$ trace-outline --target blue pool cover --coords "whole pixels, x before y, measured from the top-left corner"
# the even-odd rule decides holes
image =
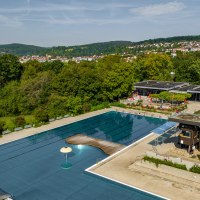
[[[158,134],[162,134],[173,127],[174,127],[178,124],[175,122],[167,122],[157,128],[151,131]]]
[[[51,130],[29,137],[22,139],[0,146],[0,188],[14,195],[17,200],[99,200],[123,200],[142,199],[147,200],[160,198],[105,180],[88,174],[84,170],[107,156],[100,150],[89,146],[69,145],[73,150],[69,155],[68,161],[73,165],[70,169],[64,170],[61,166],[64,160],[64,156],[59,151],[61,147],[66,146],[64,139],[72,135],[79,133],[83,133],[90,136],[116,142],[127,145],[143,137],[153,130],[166,122],[165,120],[116,112],[110,112],[100,115],[74,123]]]

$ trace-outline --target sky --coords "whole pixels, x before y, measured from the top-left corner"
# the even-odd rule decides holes
[[[200,0],[0,0],[0,44],[19,43],[50,47],[51,46],[66,46],[118,40],[133,41],[133,42],[161,37],[166,37],[188,35],[200,35]]]

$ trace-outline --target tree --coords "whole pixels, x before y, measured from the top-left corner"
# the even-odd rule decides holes
[[[17,57],[13,55],[5,54],[7,55],[0,56],[0,88],[7,84],[10,81],[15,80],[19,80],[23,71],[23,67],[21,63],[19,62],[18,57]]]
[[[170,102],[175,101],[182,102],[187,99],[191,97],[191,94],[187,94],[187,93],[185,94],[173,93],[166,91],[162,91],[164,92],[160,92],[159,94],[151,94],[149,95],[153,98],[157,98],[161,100],[169,101]]]
[[[66,103],[67,109],[70,113],[77,115],[75,114],[81,114],[83,112],[82,99],[79,97],[78,96],[74,97],[71,96],[70,98],[69,96]]]
[[[3,116],[13,115],[16,116],[20,114],[20,110],[19,107],[22,97],[20,92],[19,83],[15,81],[11,81],[4,87],[0,90],[0,117]]]
[[[50,97],[49,95],[47,107],[48,113],[50,117],[55,117],[59,116],[64,115],[68,112],[66,102],[67,104],[67,97],[56,95],[58,94],[52,94]]]
[[[64,63],[59,60],[56,60],[52,62],[47,62],[43,64],[46,71],[47,70],[51,70],[56,73],[59,73],[62,69],[64,67]]]
[[[135,61],[137,62],[135,65],[135,71],[136,77],[140,80],[160,80],[164,81],[168,80],[172,80],[172,78],[169,73],[173,71],[173,64],[171,58],[166,54],[152,54],[152,53],[147,55],[138,57],[139,58]]]
[[[104,101],[115,101],[120,99],[118,98],[126,97],[131,94],[131,93],[133,90],[133,86],[135,81],[134,77],[134,73],[133,66],[128,63],[118,63],[120,64],[115,64],[111,67],[113,68],[112,70],[108,70],[104,75],[104,79],[102,85],[102,91],[101,96]]]

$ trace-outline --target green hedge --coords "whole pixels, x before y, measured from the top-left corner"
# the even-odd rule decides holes
[[[187,170],[186,165],[175,163],[174,163],[171,161],[167,160],[163,160],[151,157],[146,156],[142,159],[144,159],[144,161],[148,161],[154,163],[155,163],[155,164],[158,168],[159,164],[161,164],[173,167],[184,170]]]
[[[107,108],[111,107],[110,106],[108,102],[103,102],[105,103],[102,103],[98,105],[93,106],[91,107],[91,111],[95,111]]]
[[[122,103],[118,102],[113,102],[109,104],[111,105],[109,106],[114,106],[124,108],[126,108],[126,105]]]
[[[191,172],[200,174],[200,167],[195,165],[188,170]]]

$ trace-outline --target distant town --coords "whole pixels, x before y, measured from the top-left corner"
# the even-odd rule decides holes
[[[21,56],[19,61],[22,63],[24,63],[31,60],[37,60],[39,62],[51,62],[56,60],[60,60],[62,62],[66,62],[73,61],[77,63],[80,63],[82,61],[94,61],[104,57],[105,56],[95,56],[97,55],[91,56],[84,56],[69,58],[62,56],[64,57],[60,56],[56,56],[46,55],[44,56],[34,55],[32,56]]]
[[[125,57],[124,58],[126,62],[131,62],[132,60],[137,58],[137,55],[144,54],[155,53],[167,53],[171,55],[172,57],[176,57],[177,56],[177,52],[193,52],[200,51],[200,41],[185,41],[181,42],[163,42],[157,43],[157,42],[150,44],[143,44],[131,45],[126,48],[129,50],[124,50],[124,52],[120,54]],[[59,60],[63,62],[67,62],[72,61],[79,63],[82,61],[95,61],[99,59],[104,57],[106,54],[99,55],[83,56],[73,57],[71,58],[67,56],[54,56],[47,54],[43,56],[37,55],[32,55],[20,56],[20,63],[24,63],[31,60],[36,60],[40,62],[47,62],[45,61],[51,62],[55,60]]]

